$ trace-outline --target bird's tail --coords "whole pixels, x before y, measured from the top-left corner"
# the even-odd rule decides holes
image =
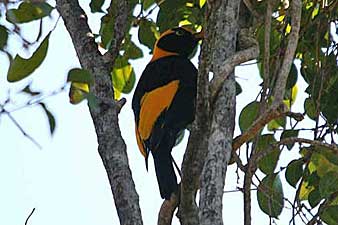
[[[166,143],[164,142],[166,141],[162,142],[157,150],[153,152],[154,163],[155,165],[155,170],[159,187],[160,191],[161,197],[167,200],[169,200],[171,196],[172,193],[177,191],[178,187],[177,180],[172,161],[171,150],[173,146],[174,145],[170,143]],[[168,137],[163,138],[168,140]]]

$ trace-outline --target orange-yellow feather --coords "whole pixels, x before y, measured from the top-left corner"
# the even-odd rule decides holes
[[[177,91],[179,84],[179,80],[175,80],[161,87],[157,88],[152,91],[148,92],[142,97],[140,107],[141,105],[138,127],[136,131],[137,142],[141,152],[145,156],[147,152],[145,151],[143,141],[148,139],[151,135],[152,129],[158,118],[163,111],[168,109]]]

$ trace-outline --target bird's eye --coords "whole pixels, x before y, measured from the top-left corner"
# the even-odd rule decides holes
[[[184,35],[184,31],[182,30],[176,30],[175,34],[178,36],[183,36]]]

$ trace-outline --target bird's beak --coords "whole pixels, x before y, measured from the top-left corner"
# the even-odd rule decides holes
[[[201,31],[193,34],[193,36],[196,38],[194,39],[200,40],[204,39],[204,30],[202,29]]]

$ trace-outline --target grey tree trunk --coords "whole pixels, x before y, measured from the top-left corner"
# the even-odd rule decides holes
[[[200,224],[207,225],[219,225],[223,224],[222,213],[223,209],[222,205],[223,191],[227,166],[231,156],[235,116],[236,92],[234,75],[232,72],[225,80],[215,99],[211,99],[211,119],[208,143],[208,151],[201,177],[200,204],[199,216]],[[209,48],[209,65],[212,65],[214,80],[223,75],[223,65],[227,58],[231,56],[235,53],[236,47],[237,34],[239,29],[238,22],[239,7],[240,1],[234,0],[226,1],[214,1],[209,4],[209,17],[207,21],[207,28]]]
[[[123,225],[135,224],[139,225],[143,224],[139,204],[139,200],[132,177],[126,152],[126,146],[122,138],[118,123],[118,114],[122,106],[121,102],[115,102],[110,73],[112,66],[117,55],[119,46],[126,32],[126,23],[119,21],[124,19],[129,11],[127,0],[122,0],[118,2],[119,11],[120,15],[116,15],[116,24],[115,29],[120,29],[115,33],[114,46],[105,57],[99,53],[97,45],[91,35],[91,31],[88,25],[85,13],[80,6],[78,1],[70,0],[57,0],[56,5],[57,9],[62,17],[66,27],[71,37],[80,62],[82,67],[90,71],[94,78],[95,82],[90,88],[91,93],[93,93],[99,102],[99,106],[95,108],[90,108],[90,110],[96,131],[98,143],[98,150],[101,157],[108,176],[120,222]]]

